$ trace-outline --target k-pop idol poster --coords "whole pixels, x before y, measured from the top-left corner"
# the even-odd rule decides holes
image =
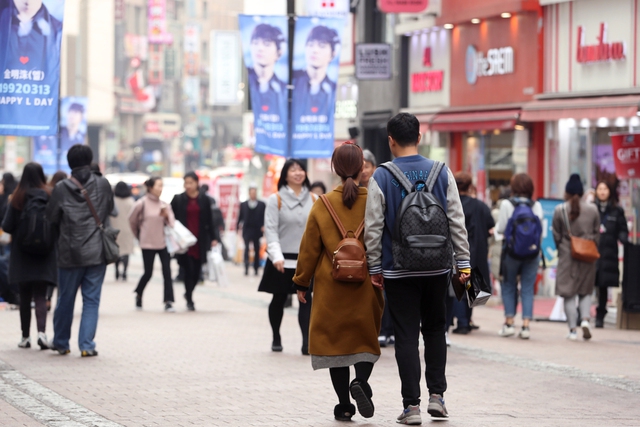
[[[288,105],[287,98],[288,94],[287,85],[289,80],[288,57],[288,21],[286,16],[258,16],[240,15],[239,20],[242,42],[243,55],[248,74],[250,99],[254,117],[254,128],[256,140],[254,149],[258,152],[283,156],[288,156]]]
[[[58,131],[58,99],[60,76],[60,54],[64,0],[0,0],[0,134],[26,136],[56,135]]]
[[[335,18],[298,17],[295,28],[293,72],[292,121],[292,156],[298,158],[330,158],[334,148],[334,121],[336,90],[339,68],[341,31],[344,26],[344,19]]]

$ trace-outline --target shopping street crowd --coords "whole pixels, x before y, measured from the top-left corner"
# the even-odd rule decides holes
[[[499,336],[530,339],[535,279],[539,268],[542,209],[534,199],[533,181],[525,174],[513,175],[509,191],[493,210],[475,198],[471,176],[419,155],[420,125],[416,117],[402,112],[386,124],[394,161],[378,166],[372,154],[349,142],[336,148],[331,163],[342,184],[327,193],[323,185],[310,184],[303,161],[289,159],[282,170],[277,192],[262,203],[255,188],[249,189],[249,199],[241,204],[238,224],[245,242],[245,274],[260,272],[259,255],[250,264],[250,247],[258,255],[262,236],[266,238],[268,256],[258,290],[274,295],[267,311],[273,334],[271,351],[283,351],[280,329],[287,300],[293,293],[300,302],[298,317],[302,338],[301,354],[310,356],[313,369],[328,369],[338,402],[333,413],[337,420],[348,421],[357,413],[368,419],[374,415],[373,390],[369,379],[382,347],[394,344],[404,407],[396,422],[413,426],[422,423],[421,407],[436,420],[449,417],[445,404],[447,333],[457,318],[456,334],[470,333],[475,327],[468,301],[454,297],[454,286],[468,283],[472,272],[489,284],[499,277],[505,317]],[[1,202],[3,232],[10,235],[8,281],[18,287],[22,334],[19,347],[30,348],[31,301],[35,303],[39,347],[68,355],[74,300],[80,289],[83,305],[78,344],[82,357],[97,356],[95,340],[102,283],[108,261],[116,261],[116,277],[126,280],[128,260],[136,238],[142,250],[144,270],[133,295],[137,309],[142,309],[144,290],[151,277],[156,254],[161,259],[164,284],[164,311],[176,311],[169,257],[176,252],[185,285],[187,310],[195,311],[193,292],[209,253],[221,241],[212,201],[201,189],[195,172],[184,175],[185,191],[168,204],[161,201],[162,179],[153,176],[145,183],[147,194],[135,202],[126,183],[116,184],[115,195],[108,181],[93,167],[91,148],[76,144],[67,155],[72,177],[57,175],[57,182],[47,183],[41,166],[33,162],[27,165],[17,185],[5,174]],[[606,313],[607,287],[618,285],[617,244],[628,236],[623,213],[616,203],[616,188],[607,181],[597,184],[594,202],[583,200],[584,190],[579,176],[573,174],[566,186],[566,201],[555,209],[552,226],[559,255],[557,294],[564,297],[570,340],[591,338],[591,296],[598,287],[598,308],[594,326],[601,327]],[[571,254],[573,236],[591,241],[601,256],[597,262],[575,259]],[[117,239],[120,252],[116,260],[106,260],[104,242],[106,229],[120,229]],[[421,405],[419,337],[423,336],[428,403]],[[182,227],[196,240],[189,247],[170,248],[173,231]],[[52,341],[45,335],[47,304],[57,288]],[[518,333],[514,324],[519,295],[522,305],[522,326]]]

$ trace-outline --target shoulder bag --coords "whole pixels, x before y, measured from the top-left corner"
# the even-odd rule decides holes
[[[80,189],[81,193],[84,197],[95,220],[96,224],[100,231],[101,235],[103,253],[103,257],[106,264],[113,264],[119,257],[119,247],[116,241],[119,232],[120,231],[109,226],[105,226],[100,219],[94,206],[91,201],[88,193],[79,181],[74,176],[69,179]]]
[[[569,221],[567,212],[566,205],[563,205],[563,212],[564,220],[571,243],[571,257],[576,260],[587,263],[595,263],[600,257],[600,255],[595,241],[578,237],[571,234]]]

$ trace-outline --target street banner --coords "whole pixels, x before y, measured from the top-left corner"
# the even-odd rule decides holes
[[[198,25],[194,24],[186,24],[184,27],[184,34],[183,47],[184,55],[183,86],[183,92],[186,106],[190,109],[193,114],[196,111],[200,101],[200,29]]]
[[[152,44],[173,44],[173,35],[167,30],[166,9],[166,0],[148,0],[148,42]]]
[[[61,99],[60,114],[60,169],[70,172],[67,162],[67,154],[71,146],[78,144],[85,144],[85,137],[87,133],[87,110],[88,98],[84,97],[65,97]]]
[[[60,76],[60,53],[64,4],[64,0],[21,1],[7,0],[0,0],[0,134],[5,135],[30,136],[55,135],[58,131],[58,103]]]
[[[288,18],[284,16],[271,16],[239,15],[239,22],[244,62],[247,68],[251,106],[254,114],[255,151],[266,154],[274,154],[282,156],[288,156],[288,120],[289,114],[287,97],[288,93],[287,84],[289,80],[288,55]]]
[[[614,156],[615,169],[618,179],[640,179],[640,133],[633,134],[625,133],[613,133],[610,134]]]
[[[557,250],[553,236],[552,229],[552,222],[555,209],[559,204],[563,203],[563,201],[558,199],[545,199],[543,198],[538,200],[541,205],[543,211],[542,232],[543,230],[541,246],[542,253],[545,259],[545,263],[547,267],[557,267],[558,257]]]
[[[330,158],[334,149],[334,121],[336,90],[339,69],[341,32],[345,25],[344,19],[334,18],[298,17],[295,24],[293,71],[292,81],[293,87],[292,103],[291,146],[291,156],[299,158]]]
[[[240,101],[238,94],[239,87],[241,80],[241,63],[239,55],[240,47],[240,35],[238,31],[222,31],[212,30],[210,34],[210,73],[209,96],[209,105],[237,105]]]

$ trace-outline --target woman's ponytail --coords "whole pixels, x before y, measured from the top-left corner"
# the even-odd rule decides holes
[[[348,177],[344,182],[343,187],[343,202],[346,207],[350,209],[355,203],[359,195],[359,191],[358,187],[352,177]]]

